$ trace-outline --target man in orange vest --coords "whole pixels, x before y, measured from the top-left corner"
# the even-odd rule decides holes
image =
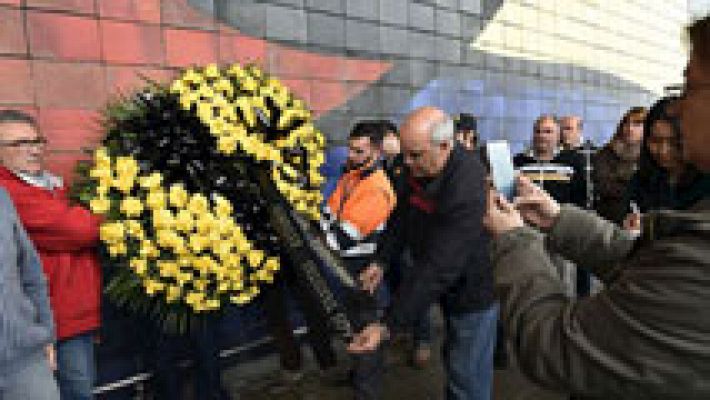
[[[377,242],[396,203],[396,196],[389,180],[380,163],[381,147],[383,135],[382,126],[379,122],[363,122],[356,123],[349,137],[348,145],[349,149],[345,170],[325,207],[321,223],[328,246],[342,257],[350,273],[359,277],[370,263],[377,246]],[[380,397],[382,382],[383,362],[382,351],[355,356],[352,377],[356,399],[376,399]],[[374,291],[362,295],[375,295],[376,310],[358,304],[353,312],[358,320],[353,322],[361,327],[368,323],[380,318],[385,305],[383,288],[380,284]]]

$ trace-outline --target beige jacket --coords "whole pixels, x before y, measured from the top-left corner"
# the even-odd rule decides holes
[[[637,242],[614,225],[592,214],[570,206],[564,206],[554,227],[546,236],[530,228],[521,228],[503,235],[493,243],[492,254],[495,271],[496,287],[501,298],[501,316],[514,352],[524,372],[534,380],[545,386],[599,399],[710,399],[710,199],[706,199],[692,211],[651,214],[645,221],[645,233]],[[576,300],[567,298],[548,255],[547,250],[558,252],[578,265],[589,268],[607,284],[607,289],[593,297]]]

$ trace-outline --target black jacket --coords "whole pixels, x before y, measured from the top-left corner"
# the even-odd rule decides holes
[[[488,308],[494,302],[492,275],[489,257],[488,238],[482,227],[482,220],[485,210],[486,197],[484,168],[477,154],[456,146],[439,176],[421,185],[409,176],[405,176],[407,184],[398,194],[398,202],[379,247],[376,259],[386,262],[404,246],[411,249],[414,261],[412,272],[406,275],[394,296],[386,321],[391,328],[399,328],[410,324],[420,316],[427,306],[436,301],[441,301],[446,310],[453,313],[476,311]]]
[[[586,204],[586,185],[584,159],[582,155],[574,151],[566,150],[561,150],[549,163],[572,167],[574,171],[570,182],[558,181],[549,181],[543,182],[542,187],[557,201],[561,203],[570,203],[584,208]],[[513,163],[516,168],[542,163],[534,157],[526,153],[521,153],[514,156]]]

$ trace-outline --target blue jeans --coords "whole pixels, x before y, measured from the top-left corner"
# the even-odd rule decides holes
[[[14,370],[6,376],[0,376],[0,399],[5,400],[59,400],[59,393],[56,382],[49,368],[49,366],[44,350],[33,355],[19,370]]]
[[[93,332],[88,332],[67,339],[61,340],[57,343],[57,361],[58,369],[57,373],[60,391],[62,400],[85,400],[92,399],[92,391],[95,379],[95,362],[94,353]]]
[[[444,310],[447,331],[444,343],[444,364],[446,372],[446,400],[489,400],[491,396],[493,376],[493,357],[496,340],[496,332],[499,307],[497,303],[489,308],[481,311],[458,314],[450,313]]]

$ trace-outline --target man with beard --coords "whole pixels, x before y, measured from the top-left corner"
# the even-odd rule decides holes
[[[388,178],[381,166],[380,153],[383,136],[381,123],[377,120],[357,123],[351,132],[348,142],[349,151],[345,170],[324,208],[321,224],[328,246],[341,256],[351,274],[358,276],[368,265],[377,248],[377,244],[389,216],[396,204],[396,195]],[[383,359],[382,350],[372,353],[355,355],[352,377],[356,400],[380,399],[383,369]],[[358,320],[353,321],[357,328],[361,328],[367,323],[378,319],[385,308],[384,287],[380,284],[370,289],[370,293],[363,292],[359,295],[375,295],[375,310],[365,302],[355,302],[353,312]]]
[[[640,154],[641,143],[643,136],[643,125],[647,111],[645,107],[633,107],[625,113],[618,126],[615,133],[610,142],[594,155],[592,163],[593,167],[593,180],[595,191],[595,207],[600,216],[620,225],[630,210],[627,201],[628,188],[632,177],[636,170]]]
[[[523,372],[537,382],[549,388],[568,391],[586,398],[611,399],[710,399],[710,343],[707,338],[710,322],[707,305],[710,301],[710,192],[683,211],[660,211],[645,215],[642,235],[638,240],[615,225],[589,212],[559,204],[527,180],[521,179],[518,184],[518,196],[512,205],[499,195],[490,195],[485,224],[493,236],[492,249],[495,282],[502,301],[501,314]],[[686,72],[685,92],[669,114],[680,119],[683,159],[703,172],[710,172],[710,152],[708,128],[710,121],[710,15],[689,27],[691,51]],[[550,273],[551,265],[547,249],[554,249],[590,268],[607,284],[597,296],[571,301],[563,296],[560,282]],[[523,220],[548,232],[547,237],[525,225]]]

